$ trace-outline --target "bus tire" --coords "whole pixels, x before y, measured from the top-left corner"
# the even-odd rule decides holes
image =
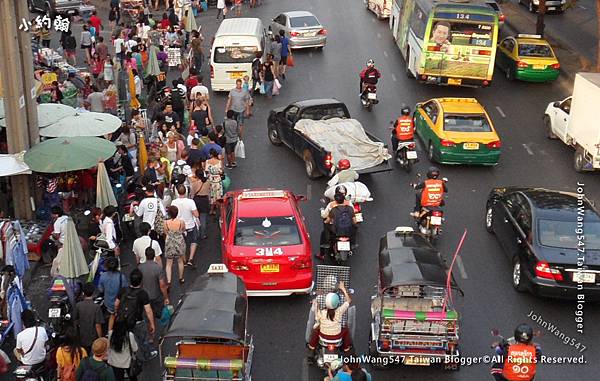
[[[410,49],[407,49],[406,56],[406,76],[409,78],[415,78],[415,77],[411,71],[410,68]]]

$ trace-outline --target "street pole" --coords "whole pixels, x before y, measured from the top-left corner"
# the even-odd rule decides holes
[[[17,34],[23,33],[18,30],[17,24],[20,20],[17,16],[16,7],[19,0],[0,0],[0,52],[0,73],[4,90],[4,103],[6,122],[8,149],[9,153],[16,153],[27,150],[30,146],[26,97],[30,97],[30,93],[24,93],[24,76],[31,76],[31,48],[28,44],[30,61],[23,63],[23,55],[20,49],[20,39]],[[32,219],[32,210],[30,200],[30,179],[28,175],[11,176],[12,191],[15,217],[19,218]],[[22,71],[29,65],[29,72]]]
[[[538,11],[536,29],[536,34],[541,35],[543,38],[544,30],[545,26],[544,21],[546,10],[546,0],[539,0]]]

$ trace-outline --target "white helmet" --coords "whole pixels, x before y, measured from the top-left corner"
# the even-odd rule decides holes
[[[367,62],[367,66],[370,67],[374,67],[374,61],[373,59],[369,59]]]
[[[326,295],[325,304],[327,309],[336,309],[339,307],[340,303],[340,298],[338,294],[334,293],[329,293]]]

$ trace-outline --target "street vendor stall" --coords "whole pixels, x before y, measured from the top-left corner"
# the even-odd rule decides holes
[[[144,8],[144,0],[120,0],[120,12],[122,20],[127,24],[133,22],[135,23],[139,17],[140,14],[143,14]]]

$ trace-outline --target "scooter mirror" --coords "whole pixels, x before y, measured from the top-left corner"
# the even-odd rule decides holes
[[[448,182],[448,179],[444,177],[442,180],[445,182]]]
[[[90,210],[86,210],[83,212],[84,216],[88,216],[92,213],[91,212]]]
[[[491,335],[494,336],[498,336],[499,334],[499,330],[494,328],[494,329],[491,330]]]

